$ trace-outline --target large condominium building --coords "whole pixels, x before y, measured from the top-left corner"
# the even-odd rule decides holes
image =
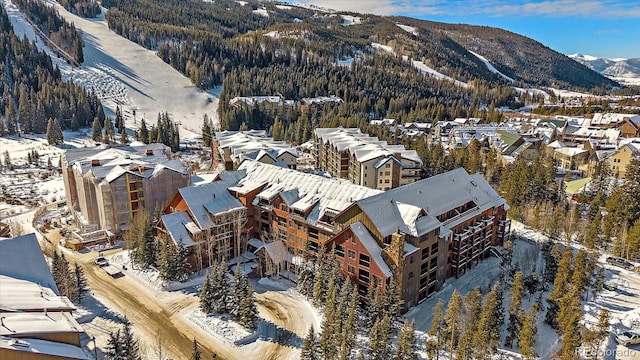
[[[298,152],[295,148],[283,141],[276,141],[272,138],[267,136],[266,130],[251,130],[247,131],[224,131],[216,132],[216,138],[219,150],[227,170],[237,169],[240,164],[245,160],[255,160],[264,163],[272,164],[278,162],[284,162],[288,168],[295,169],[297,164]]]
[[[356,282],[363,299],[372,283],[384,290],[392,277],[400,284],[403,310],[413,306],[439,289],[446,277],[460,275],[489,254],[490,246],[501,244],[510,232],[510,224],[506,217],[507,204],[480,175],[470,175],[462,168],[385,192],[353,184],[343,179],[328,178],[253,161],[245,161],[236,172],[224,174],[205,191],[211,194],[186,210],[169,208],[165,211],[178,220],[164,226],[173,239],[182,239],[183,243],[204,242],[207,237],[198,238],[203,231],[202,223],[223,219],[221,223],[246,224],[225,228],[223,237],[236,238],[234,256],[242,255],[254,245],[268,268],[263,274],[281,273],[293,279],[305,268],[303,259],[316,256],[321,247],[326,251],[334,247],[342,273]],[[218,254],[216,240],[208,235],[213,247],[212,254]],[[202,194],[203,191],[181,189],[180,194],[191,192]],[[197,220],[198,215],[207,220]],[[200,249],[210,249],[207,244]]]
[[[347,179],[355,184],[381,190],[386,190],[417,181],[420,177],[420,168],[422,161],[415,150],[406,150],[403,145],[390,145],[383,141],[362,132],[356,128],[317,128],[314,132],[316,165],[321,169],[328,172],[333,176]]]
[[[190,173],[182,161],[172,159],[169,148],[162,144],[139,144],[128,146],[85,148],[67,150],[62,159],[62,165],[67,204],[71,209],[75,210],[80,224],[84,231],[90,231],[98,229],[108,229],[117,233],[126,230],[133,215],[144,207],[151,213],[158,209],[162,209],[179,188],[191,185]]]

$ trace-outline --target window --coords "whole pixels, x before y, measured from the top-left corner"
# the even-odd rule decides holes
[[[413,264],[415,260],[415,258],[416,257],[412,256],[410,258],[410,264]]]
[[[356,255],[354,251],[352,250],[348,250],[348,257],[352,259],[355,259]]]
[[[336,244],[335,247],[335,252],[336,256],[340,257],[344,257],[344,246],[339,244]]]
[[[410,271],[408,275],[409,280],[410,279],[414,277],[414,272],[412,271]]]
[[[390,172],[389,171],[385,171],[384,175],[385,173],[385,176],[389,176],[390,174]]]
[[[379,182],[380,182],[381,185],[383,182],[383,180],[381,178]]]
[[[368,283],[370,282],[369,276],[369,272],[365,270],[361,269],[359,269],[358,276],[358,280],[359,280],[363,282]]]
[[[138,209],[139,207],[139,203],[137,202],[132,202],[131,205],[131,209],[134,211]]]
[[[389,179],[385,179],[384,182],[385,184],[389,184]]]
[[[355,269],[354,266],[350,265],[348,265],[348,273],[353,274],[355,273]]]
[[[351,243],[355,244],[356,242],[355,237],[351,237],[351,239],[350,237]]]
[[[359,264],[366,267],[369,267],[370,263],[370,258],[369,256],[364,254],[360,254],[359,259]]]
[[[387,168],[390,168],[390,163],[388,163],[384,166]]]
[[[137,200],[138,198],[138,193],[136,192],[134,192],[130,194],[130,199],[133,200]]]

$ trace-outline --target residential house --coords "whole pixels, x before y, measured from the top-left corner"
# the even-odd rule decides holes
[[[629,142],[619,148],[617,152],[616,152],[606,159],[614,174],[616,176],[620,178],[626,178],[626,169],[630,162],[632,158],[640,156],[640,142]]]

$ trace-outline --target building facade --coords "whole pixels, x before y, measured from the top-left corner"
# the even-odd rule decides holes
[[[162,144],[141,144],[128,146],[86,148],[67,150],[62,157],[62,168],[67,204],[76,214],[81,230],[92,231],[99,229],[108,229],[117,233],[127,229],[131,218],[140,210],[144,208],[151,213],[158,209],[162,209],[179,188],[187,186],[191,183],[190,173],[182,161],[172,159],[169,148]]]
[[[314,139],[315,143],[314,156],[316,160],[316,166],[336,177],[347,179],[355,184],[381,190],[386,190],[414,182],[420,179],[420,168],[422,161],[415,150],[406,150],[403,145],[390,145],[379,139],[363,133],[358,128],[317,128],[314,132]]]
[[[467,270],[489,255],[491,246],[501,245],[509,237],[510,221],[506,218],[507,204],[479,174],[470,175],[462,168],[384,192],[351,183],[343,179],[329,178],[253,161],[245,161],[237,171],[223,174],[208,191],[214,193],[208,198],[219,205],[205,203],[206,219],[213,219],[241,206],[246,212],[246,224],[236,253],[230,255],[237,256],[248,250],[247,244],[256,239],[256,248],[267,247],[260,255],[278,258],[270,262],[268,274],[283,274],[293,280],[306,268],[305,261],[313,259],[321,249],[328,251],[334,249],[341,273],[355,282],[363,299],[372,284],[384,290],[392,277],[400,287],[403,310],[416,305],[438,290],[447,277],[463,275]],[[194,223],[202,230],[201,222],[194,221],[194,211],[188,211],[181,224],[172,226],[173,238],[192,237],[199,231],[189,232],[190,223]],[[167,209],[170,214],[180,213],[181,207]],[[230,232],[242,230],[238,226]],[[196,210],[204,206],[192,206]],[[188,190],[181,189],[181,195]]]
[[[266,130],[251,130],[247,131],[220,131],[215,134],[218,145],[218,149],[225,164],[225,169],[230,170],[237,169],[242,162],[246,160],[253,160],[269,164],[273,164],[277,162],[284,162],[288,168],[296,169],[297,165],[297,159],[299,155],[297,149],[283,141],[277,141],[267,135]]]

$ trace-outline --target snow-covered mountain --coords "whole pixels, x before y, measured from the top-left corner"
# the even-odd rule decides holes
[[[609,59],[601,58],[593,56],[581,54],[568,55],[569,57],[581,63],[589,68],[617,81],[627,84],[640,84],[640,58],[626,59],[621,58]]]

